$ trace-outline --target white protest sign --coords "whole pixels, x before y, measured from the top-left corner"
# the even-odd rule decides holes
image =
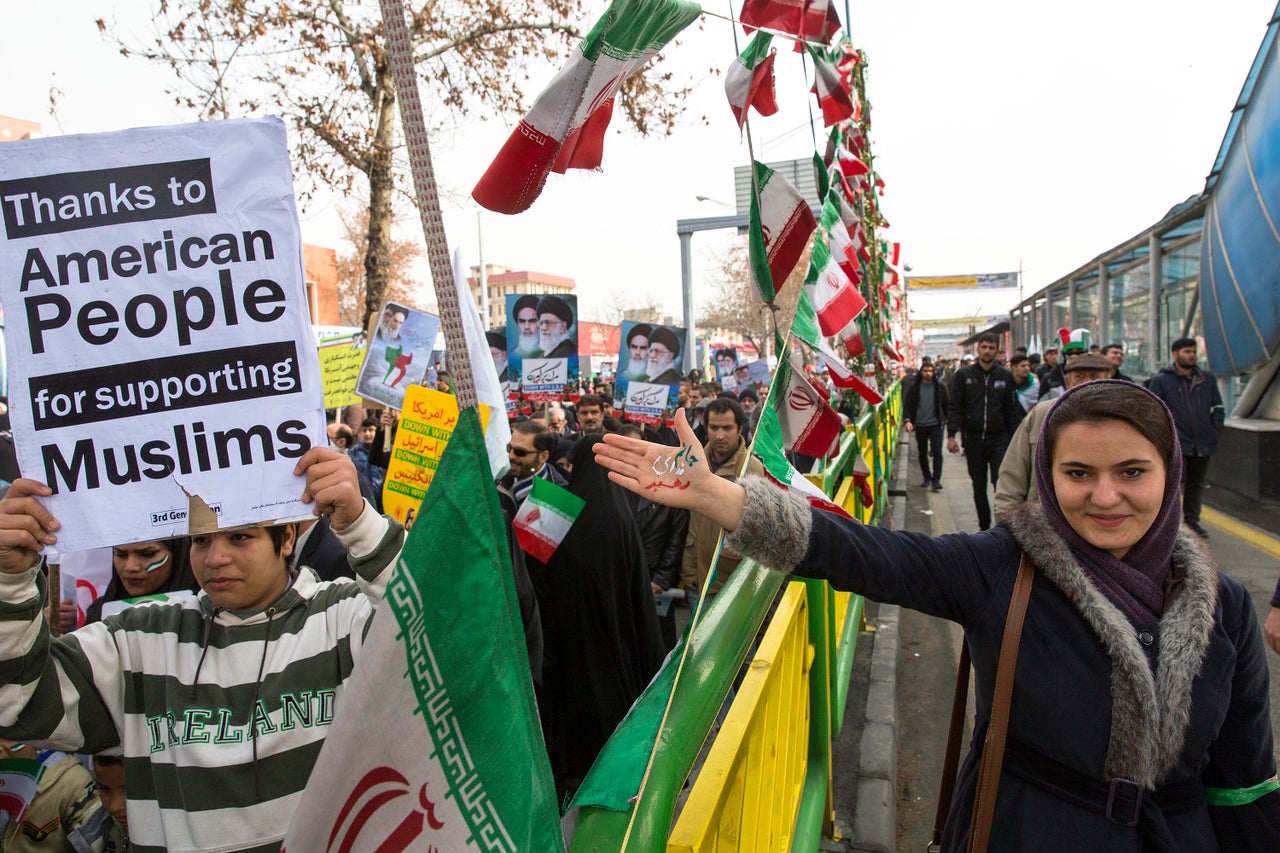
[[[300,238],[284,125],[278,118],[214,122],[0,144],[0,297],[6,322],[11,417],[21,471],[54,489],[47,505],[63,522],[56,550],[69,551],[184,535],[190,524],[208,529],[302,516],[310,511],[300,500],[304,482],[291,474],[298,458],[325,438],[321,383],[305,295]]]

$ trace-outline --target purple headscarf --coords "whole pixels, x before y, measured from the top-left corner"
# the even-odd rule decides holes
[[[1161,399],[1141,386],[1121,380],[1100,380],[1076,386],[1060,397],[1046,418],[1036,449],[1034,468],[1042,508],[1049,523],[1065,542],[1075,559],[1095,586],[1136,626],[1158,621],[1165,608],[1167,583],[1172,567],[1172,555],[1181,517],[1181,488],[1182,456],[1171,414]],[[1172,454],[1165,460],[1165,486],[1160,509],[1150,528],[1121,560],[1090,544],[1074,530],[1064,516],[1057,499],[1049,466],[1049,449],[1045,434],[1064,400],[1084,388],[1096,389],[1100,385],[1112,385],[1138,390],[1159,402],[1173,438]]]

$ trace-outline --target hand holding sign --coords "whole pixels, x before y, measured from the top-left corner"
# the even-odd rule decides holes
[[[60,527],[59,521],[35,498],[48,496],[52,493],[48,486],[30,479],[20,478],[12,483],[4,498],[0,500],[0,572],[14,574],[23,572],[32,567],[36,561],[38,552],[46,545],[53,545],[57,540],[55,533]]]
[[[610,433],[593,447],[598,462],[610,471],[610,480],[656,503],[693,510],[702,514],[729,531],[736,529],[743,515],[745,492],[741,486],[716,475],[711,469],[702,448],[688,423],[683,408],[676,414],[676,429],[682,445],[676,448]]]
[[[317,515],[329,515],[333,529],[341,531],[356,521],[365,507],[354,464],[347,455],[329,448],[313,447],[300,459],[294,470],[294,474],[305,476],[307,485],[301,497],[302,502],[313,504],[313,513]]]

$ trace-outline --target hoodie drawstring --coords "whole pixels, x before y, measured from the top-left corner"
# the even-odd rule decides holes
[[[189,692],[189,699],[194,699],[196,695],[196,691],[200,674],[209,648],[212,627],[215,620],[222,608],[215,606],[206,623],[205,621],[202,642],[202,651]]]
[[[256,711],[259,699],[262,679],[270,638],[271,626],[277,609],[273,606],[266,609],[267,620],[261,659],[255,682],[253,700],[251,705],[249,722],[251,731],[255,800],[261,802],[260,779],[258,762],[257,728],[255,723]]]

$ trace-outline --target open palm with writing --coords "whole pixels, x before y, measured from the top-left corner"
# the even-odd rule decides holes
[[[678,507],[699,510],[704,501],[712,499],[707,489],[708,481],[718,479],[709,468],[705,455],[681,409],[676,415],[676,426],[681,446],[672,447],[614,434],[605,435],[605,441],[594,445],[597,461],[609,470],[611,480],[657,503]]]

